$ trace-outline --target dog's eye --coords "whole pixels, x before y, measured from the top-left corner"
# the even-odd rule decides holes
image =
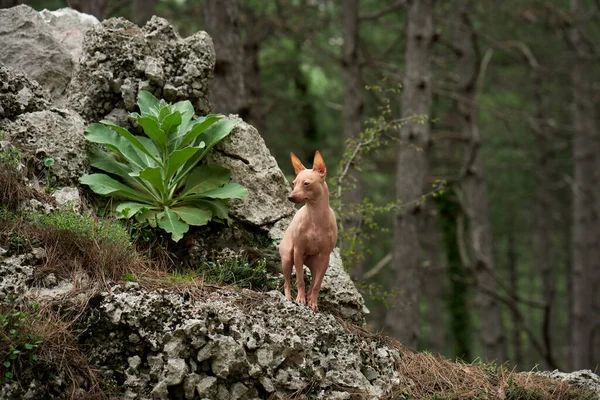
[[[304,181],[303,184],[304,186],[308,186],[309,184],[309,182],[308,181]]]

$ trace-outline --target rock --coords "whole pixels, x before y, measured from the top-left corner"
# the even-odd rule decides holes
[[[356,288],[350,276],[344,268],[338,249],[336,248],[332,253],[329,266],[324,277],[318,301],[320,308],[333,310],[343,318],[358,324],[363,324],[365,321],[365,315],[369,313],[362,296]],[[310,271],[305,266],[305,270],[309,275]]]
[[[31,265],[29,263],[27,255],[23,254],[9,257],[0,256],[0,298],[8,298],[8,296],[12,294],[19,295],[26,292],[33,279],[35,268]]]
[[[68,89],[68,101],[71,107],[78,111],[88,122],[100,120],[115,109],[134,111],[139,90],[148,90],[159,98],[164,98],[168,101],[190,100],[194,106],[197,114],[206,114],[211,111],[208,99],[208,84],[212,76],[215,60],[215,54],[212,41],[206,33],[201,31],[187,38],[181,38],[164,18],[153,17],[144,27],[140,28],[131,22],[121,18],[114,18],[106,20],[87,33],[84,40],[83,53]]]
[[[293,204],[287,199],[289,185],[285,177],[267,148],[264,141],[255,128],[242,121],[227,138],[217,145],[213,151],[206,156],[207,162],[224,166],[232,171],[232,181],[244,186],[249,190],[249,195],[245,199],[230,200],[230,215],[239,220],[259,227],[274,224],[281,219],[293,215],[295,211]]]
[[[43,10],[39,13],[43,20],[52,28],[51,31],[55,39],[63,45],[70,55],[73,62],[78,64],[83,52],[83,42],[86,32],[93,28],[100,23],[97,18],[92,15],[79,12],[72,8],[63,8],[53,11]]]
[[[79,178],[87,171],[88,167],[86,144],[83,134],[85,129],[85,122],[75,111],[64,109],[50,109],[42,111],[21,114],[13,121],[4,120],[0,122],[0,126],[7,138],[21,150],[35,176],[43,175],[48,173],[57,178],[58,184],[66,186],[77,183]],[[47,157],[54,158],[54,165],[49,169],[42,164]]]
[[[138,376],[137,380],[128,378],[122,390],[139,390],[141,396],[164,394],[164,387],[182,384],[181,390],[189,396],[194,386],[201,398],[241,398],[252,397],[254,393],[292,393],[304,387],[312,380],[317,379],[324,398],[341,386],[378,396],[383,394],[400,380],[394,366],[398,352],[372,339],[349,332],[330,315],[318,313],[285,300],[280,294],[256,298],[251,305],[235,302],[237,295],[230,292],[212,293],[210,301],[185,302],[183,295],[162,290],[150,292],[138,286],[116,285],[97,299],[96,318],[88,328],[93,334],[93,342],[86,344],[95,349],[97,367],[106,362],[119,363],[115,359],[116,351],[110,350],[118,340],[107,338],[103,332],[118,332],[118,337],[126,338],[135,333],[140,338],[139,349],[150,348],[159,354],[147,357],[147,367],[142,363],[136,371],[129,367],[127,374]],[[197,351],[193,344],[198,335],[207,343]],[[245,350],[250,337],[254,340],[257,350]],[[109,359],[103,361],[102,354],[111,355]],[[197,363],[192,373],[189,366]],[[185,379],[192,374],[197,374],[190,380]]]
[[[528,372],[524,374],[532,374],[545,376],[553,379],[565,381],[579,387],[584,387],[593,390],[598,396],[600,399],[600,376],[589,370],[581,370],[568,373],[561,372],[557,370],[552,371]]]
[[[199,375],[195,373],[191,373],[187,375],[186,376],[184,382],[184,388],[185,398],[188,399],[194,399],[196,388],[201,379],[200,375]]]
[[[206,376],[204,373],[204,376],[200,378],[200,380],[196,386],[196,389],[200,397],[201,396],[209,396],[213,391],[216,388],[217,378],[210,376]]]
[[[80,198],[79,191],[76,187],[64,187],[52,193],[52,196],[55,200],[58,209],[63,210],[68,210],[80,213],[82,208],[82,203]]]
[[[0,10],[0,58],[0,62],[17,70],[23,72],[30,78],[35,80],[47,90],[54,99],[62,97],[71,78],[74,64],[68,50],[55,36],[52,29],[44,20],[36,10],[24,5]]]
[[[231,400],[238,400],[242,398],[249,390],[249,389],[246,385],[241,382],[237,382],[233,384],[229,390]]]
[[[174,359],[169,359],[165,368],[164,377],[163,381],[169,386],[176,385],[180,384],[183,380],[188,371],[188,368],[184,359],[178,358]]]
[[[29,112],[40,111],[48,108],[50,103],[49,97],[37,81],[28,78],[24,74],[4,65],[0,61],[0,119],[6,118],[12,119],[21,114]]]
[[[128,359],[128,363],[129,367],[132,371],[137,371],[142,362],[140,357],[136,355],[136,356],[131,357]]]

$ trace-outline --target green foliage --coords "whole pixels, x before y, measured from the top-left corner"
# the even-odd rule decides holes
[[[0,164],[5,164],[12,167],[16,167],[20,164],[22,159],[22,155],[20,151],[16,148],[12,146],[7,146],[7,148],[3,148],[0,152]]]
[[[5,383],[17,378],[16,373],[24,364],[38,361],[37,350],[43,341],[33,333],[32,325],[40,319],[40,314],[36,312],[38,308],[38,304],[31,305],[31,312],[27,311],[19,311],[16,305],[20,300],[10,300],[0,307],[0,383]]]
[[[46,157],[43,162],[43,164],[46,169],[46,179],[45,190],[48,194],[54,192],[57,188],[57,177],[53,174],[52,168],[55,164],[55,160],[50,157]]]
[[[198,165],[211,148],[227,136],[237,124],[238,120],[228,120],[219,115],[210,115],[193,120],[194,110],[189,100],[171,104],[156,98],[147,92],[141,91],[138,98],[140,113],[129,114],[143,129],[147,136],[137,136],[107,120],[89,126],[84,136],[88,141],[106,146],[106,150],[94,149],[90,155],[91,165],[108,173],[118,179],[105,174],[93,174],[82,177],[80,181],[98,194],[114,196],[118,201],[114,209],[118,217],[130,218],[134,216],[154,227],[158,226],[172,235],[174,241],[179,241],[191,225],[202,226],[213,220],[219,222],[228,221],[228,213],[225,199],[245,197],[248,191],[239,184],[230,183],[230,171],[222,167],[213,165]]]
[[[381,96],[381,104],[378,108],[378,115],[365,121],[364,128],[359,137],[348,141],[342,156],[338,174],[333,177],[331,186],[336,188],[333,194],[332,205],[338,216],[339,228],[339,243],[344,264],[347,268],[351,268],[365,259],[366,255],[370,254],[369,242],[373,237],[373,232],[388,230],[377,222],[376,218],[398,212],[404,207],[414,205],[419,206],[430,196],[434,197],[442,193],[446,182],[442,180],[438,180],[432,184],[432,189],[419,198],[403,204],[399,201],[388,202],[382,205],[376,205],[370,197],[364,197],[361,203],[349,205],[343,204],[343,194],[356,188],[356,177],[349,173],[351,168],[361,173],[363,166],[363,161],[366,155],[372,152],[376,152],[381,148],[386,149],[390,143],[399,141],[389,133],[397,132],[405,125],[411,123],[423,124],[428,121],[428,117],[423,115],[417,115],[407,118],[395,118],[391,104],[391,97],[397,96],[401,89],[399,85],[394,88],[385,88],[381,86],[367,86],[367,90]],[[347,227],[344,222],[359,221]],[[416,152],[422,149],[415,148]]]
[[[23,213],[24,220],[34,223],[39,224],[58,230],[68,231],[80,236],[99,242],[118,243],[130,243],[131,239],[127,230],[120,222],[104,219],[100,220],[87,216],[78,214],[72,211],[64,210],[66,211],[59,211],[48,214],[33,212]]]
[[[219,285],[234,285],[245,288],[262,291],[273,289],[278,285],[274,284],[274,280],[269,278],[266,269],[266,263],[264,260],[259,262],[249,262],[242,257],[237,257],[233,258],[228,258],[213,262],[208,262],[202,265],[197,271],[198,274],[203,275],[206,282]]]

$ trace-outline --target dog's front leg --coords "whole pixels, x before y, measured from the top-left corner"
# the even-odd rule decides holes
[[[303,252],[296,247],[294,247],[294,264],[296,272],[296,278],[298,294],[297,295],[296,302],[299,304],[306,304],[306,298],[305,285],[303,271],[304,259]]]

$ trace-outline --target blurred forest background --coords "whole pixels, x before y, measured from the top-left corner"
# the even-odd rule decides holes
[[[371,328],[397,336],[405,345],[471,361],[480,359],[508,362],[519,369],[596,369],[600,361],[600,135],[598,129],[600,89],[600,2],[596,0],[231,0],[54,0],[22,1],[0,0],[2,8],[25,2],[39,10],[70,6],[103,19],[120,15],[142,25],[154,14],[170,20],[183,37],[204,29],[214,38],[217,55],[213,96],[215,112],[235,112],[257,128],[284,171],[291,177],[290,151],[294,151],[309,166],[316,148],[324,154],[328,167],[330,191],[343,229],[340,242],[346,265],[369,304]]]

